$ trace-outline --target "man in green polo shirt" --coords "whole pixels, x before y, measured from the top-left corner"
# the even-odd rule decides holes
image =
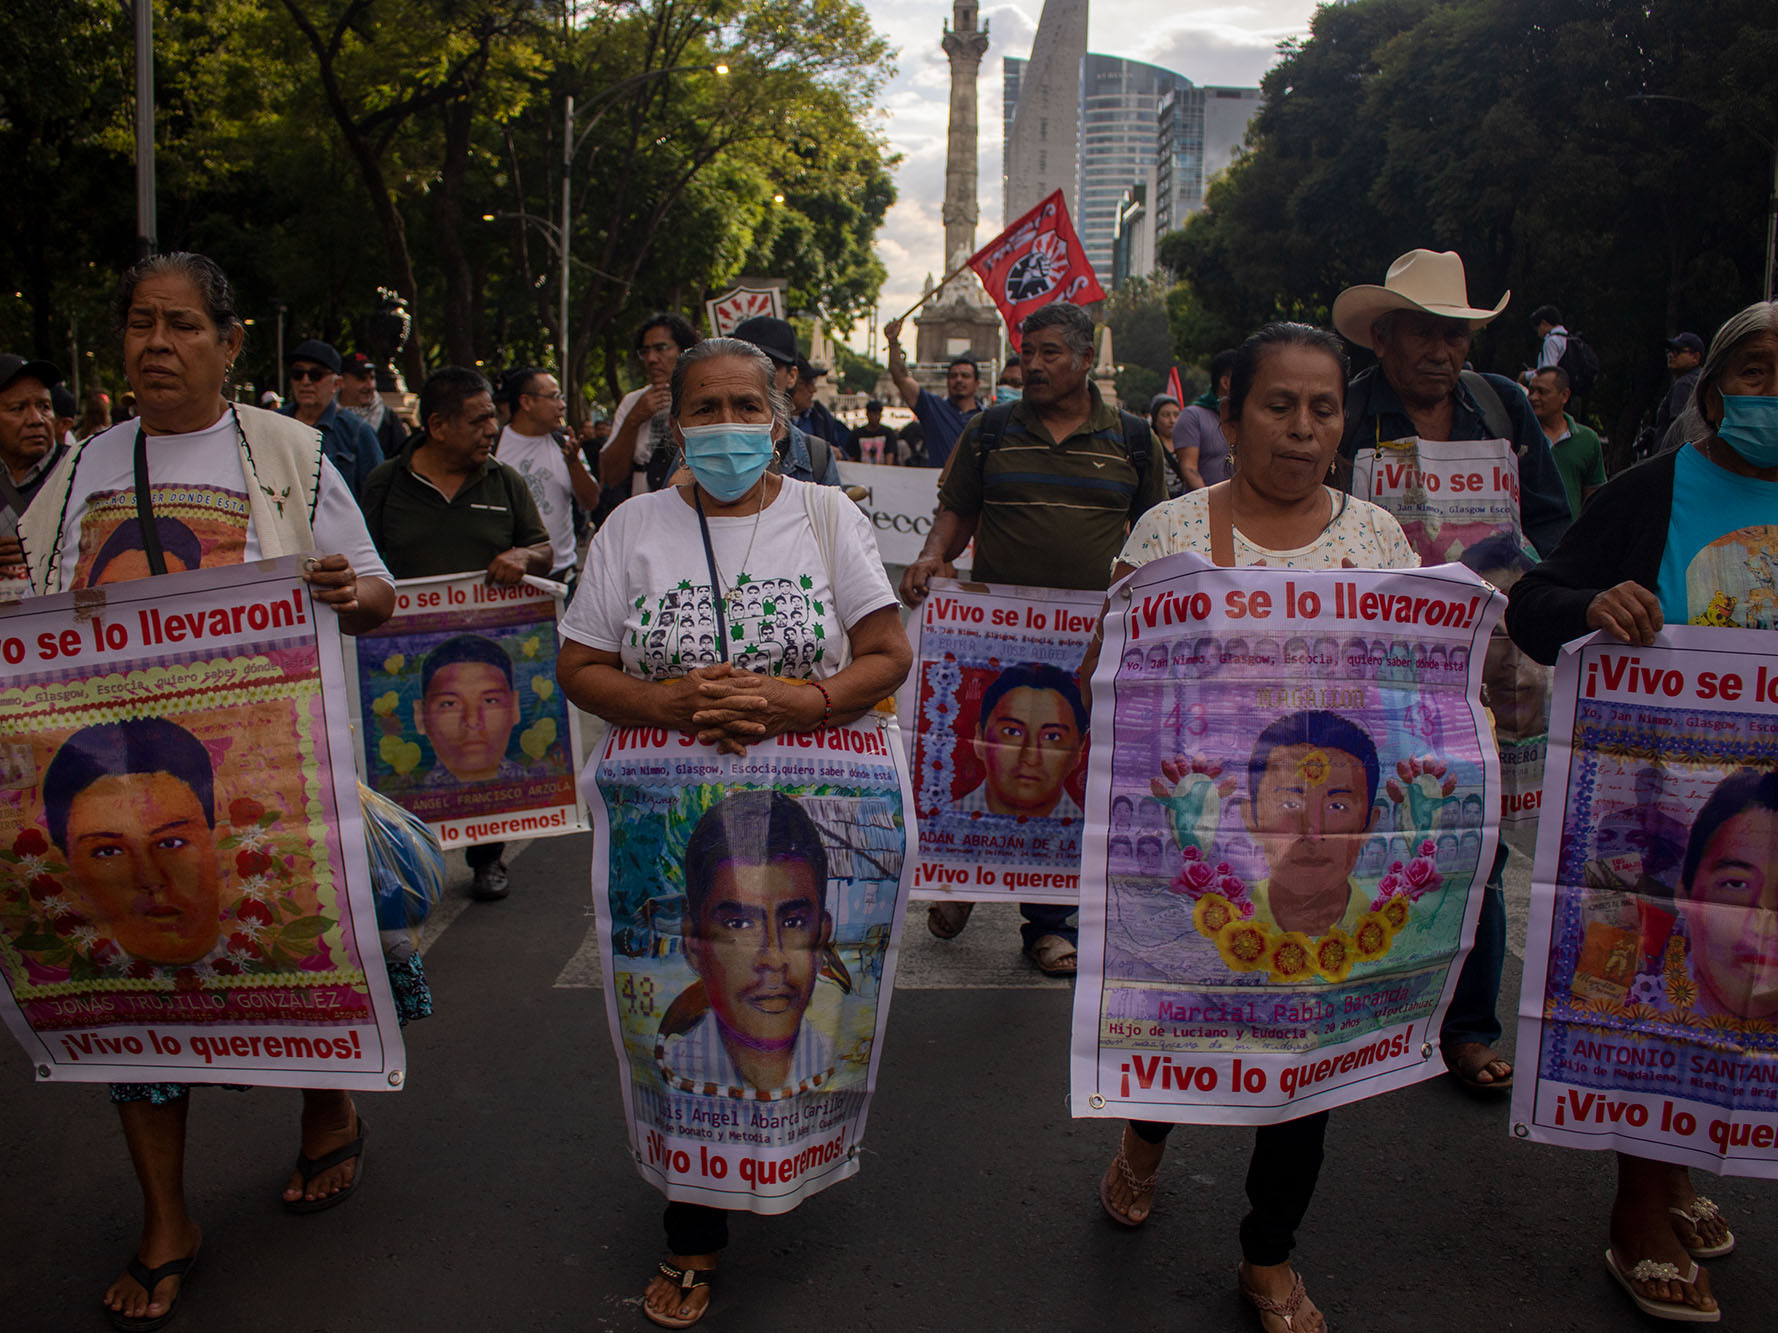
[[[1024,389],[1020,401],[973,416],[963,430],[940,484],[938,511],[919,558],[906,571],[899,591],[910,607],[924,598],[930,579],[975,540],[973,576],[978,581],[1029,586],[1103,590],[1132,521],[1166,496],[1166,477],[1159,444],[1143,418],[1132,418],[1138,429],[1127,430],[1122,412],[1105,402],[1091,377],[1094,326],[1080,307],[1059,301],[1034,311],[1020,326]],[[1047,974],[1065,976],[1077,971],[1076,930],[1064,905],[1021,904],[1025,950]],[[946,901],[929,909],[929,927],[945,939],[961,932],[972,904]],[[983,422],[1002,426],[1000,437],[985,454],[980,448]],[[1147,457],[1133,461],[1127,440],[1136,438]]]
[[[1572,515],[1578,517],[1584,502],[1606,482],[1600,437],[1565,411],[1572,393],[1568,374],[1560,366],[1546,366],[1536,372],[1527,383],[1527,394],[1534,413],[1550,445],[1558,471],[1562,479]]]
[[[419,410],[422,430],[409,439],[401,454],[376,468],[365,483],[363,503],[369,531],[393,576],[406,579],[485,571],[490,581],[511,586],[528,574],[544,575],[551,569],[551,542],[523,476],[492,456],[499,424],[489,381],[472,369],[450,366],[433,371],[421,388]],[[482,843],[466,848],[475,897],[483,902],[504,898],[510,890],[502,843]]]

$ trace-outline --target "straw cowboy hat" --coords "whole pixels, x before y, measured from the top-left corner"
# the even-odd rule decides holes
[[[1348,340],[1363,347],[1371,346],[1373,325],[1380,316],[1392,310],[1415,309],[1443,318],[1468,321],[1473,330],[1484,327],[1504,310],[1512,293],[1507,291],[1492,310],[1470,306],[1463,263],[1458,253],[1415,249],[1397,258],[1390,266],[1383,286],[1364,284],[1345,289],[1336,299],[1331,310],[1334,327]]]

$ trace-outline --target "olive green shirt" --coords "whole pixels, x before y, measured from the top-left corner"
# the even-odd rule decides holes
[[[1166,498],[1166,473],[1159,445],[1144,419],[1139,437],[1150,453],[1140,480],[1126,450],[1122,414],[1104,401],[1096,385],[1088,381],[1091,407],[1085,421],[1062,441],[1055,441],[1032,405],[1022,400],[1013,403],[1002,437],[983,460],[978,448],[981,426],[994,408],[970,418],[958,442],[938,496],[942,508],[977,520],[973,577],[980,581],[1053,588],[1102,589],[1133,519]]]

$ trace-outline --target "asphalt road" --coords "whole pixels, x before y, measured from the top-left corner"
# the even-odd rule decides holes
[[[410,1029],[407,1090],[360,1100],[369,1127],[364,1188],[341,1208],[305,1218],[284,1214],[277,1197],[296,1146],[297,1094],[278,1090],[194,1093],[187,1170],[190,1198],[207,1240],[174,1328],[193,1330],[645,1329],[638,1296],[661,1251],[660,1198],[629,1163],[597,971],[588,887],[589,840],[585,835],[529,844],[516,859],[510,900],[473,905],[459,856],[452,898],[429,922],[426,959],[438,1014]],[[1256,1329],[1235,1291],[1236,1238],[1250,1131],[1193,1127],[1174,1135],[1153,1219],[1133,1233],[1102,1216],[1096,1187],[1119,1133],[1115,1123],[1070,1120],[1065,1104],[1070,985],[1040,978],[1019,956],[1012,908],[983,908],[958,942],[933,941],[915,905],[860,1173],[782,1217],[739,1219],[707,1328],[919,1330]],[[1647,1327],[1602,1268],[1612,1177],[1609,1156],[1526,1145],[1509,1137],[1505,1101],[1478,1102],[1442,1078],[1334,1113],[1317,1199],[1299,1239],[1296,1263],[1336,1330],[1599,1330]],[[35,1084],[16,1045],[0,1038],[0,1326],[13,1331],[105,1329],[98,1297],[133,1249],[140,1210],[122,1140],[102,1087]],[[1734,1220],[1742,1253],[1709,1266],[1730,1330],[1778,1327],[1772,1190],[1755,1181],[1710,1181],[1704,1188]],[[1517,995],[1529,864],[1515,854],[1507,874],[1514,944],[1503,991]]]

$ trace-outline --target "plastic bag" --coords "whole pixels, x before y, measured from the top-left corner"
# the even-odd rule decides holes
[[[359,782],[359,787],[379,930],[387,931],[418,926],[441,897],[445,874],[444,851],[431,827],[398,804]]]

